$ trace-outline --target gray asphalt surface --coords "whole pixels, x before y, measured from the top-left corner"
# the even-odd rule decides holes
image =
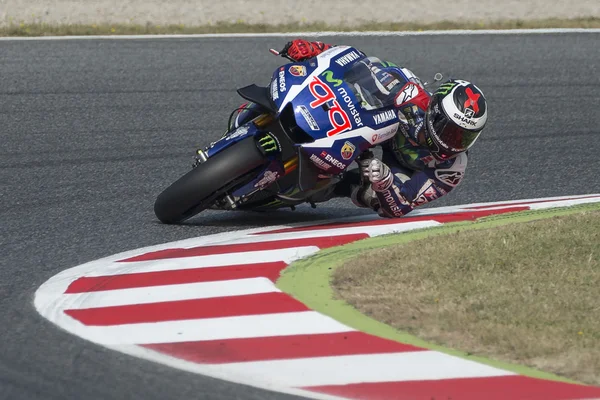
[[[175,370],[99,347],[66,333],[40,317],[32,306],[33,293],[41,283],[64,269],[122,251],[165,242],[243,228],[363,213],[344,200],[325,204],[313,211],[308,207],[268,214],[207,212],[184,226],[163,226],[156,221],[152,209],[156,194],[188,170],[194,149],[217,137],[224,129],[229,111],[240,103],[233,89],[251,83],[266,83],[280,60],[266,52],[269,47],[282,47],[288,38],[228,39],[111,40],[0,42],[0,249],[0,399],[286,399],[290,396],[267,392]],[[488,97],[490,114],[489,127],[472,151],[465,182],[455,192],[433,204],[440,205],[600,192],[599,132],[600,54],[597,50],[600,34],[556,34],[546,35],[321,38],[332,43],[352,44],[369,53],[407,66],[426,80],[439,71],[474,81]]]

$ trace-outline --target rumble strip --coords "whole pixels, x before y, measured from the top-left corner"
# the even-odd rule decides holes
[[[189,371],[253,386],[320,399],[412,399],[450,398],[461,399],[515,399],[519,398],[552,400],[600,397],[600,388],[589,387],[535,379],[438,352],[379,338],[357,331],[315,311],[277,289],[274,284],[281,270],[295,260],[309,256],[324,248],[346,244],[360,239],[516,211],[557,207],[600,201],[600,194],[494,203],[418,210],[401,219],[352,218],[315,224],[249,230],[208,236],[130,251],[68,269],[51,278],[37,290],[34,303],[39,313],[68,332],[112,349]]]

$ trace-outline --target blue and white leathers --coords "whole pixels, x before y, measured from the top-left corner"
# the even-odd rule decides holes
[[[467,164],[467,153],[462,153],[451,159],[443,161],[435,159],[426,146],[422,145],[422,131],[425,127],[425,116],[430,97],[420,80],[409,70],[369,56],[369,67],[378,81],[373,84],[378,85],[382,92],[394,99],[393,106],[399,120],[398,131],[396,135],[382,143],[383,153],[383,161],[391,170],[394,176],[393,184],[384,190],[365,190],[362,198],[358,197],[358,204],[374,208],[380,215],[388,217],[399,217],[407,214],[416,207],[446,195],[462,181]],[[383,113],[379,120],[387,118]]]

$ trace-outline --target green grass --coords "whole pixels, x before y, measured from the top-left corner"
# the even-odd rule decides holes
[[[600,258],[600,210],[475,231],[465,230],[439,237],[434,242],[425,239],[359,254],[360,262],[348,261],[334,273],[332,285],[339,296],[361,312],[387,324],[438,344],[503,360],[527,365],[591,384],[600,384]]]
[[[335,25],[330,25],[323,23],[257,24],[250,24],[242,22],[230,23],[221,22],[213,24],[196,26],[188,26],[181,24],[160,25],[148,23],[144,25],[128,24],[61,24],[29,23],[25,21],[14,21],[7,17],[8,23],[0,28],[0,36],[33,36],[102,35],[133,35],[156,34],[196,34],[219,33],[258,33],[281,32],[368,31],[416,31],[470,29],[526,29],[549,28],[600,28],[600,18],[555,19],[529,20],[512,20],[465,22],[443,21],[429,24],[407,23],[371,23]]]
[[[508,214],[483,219],[478,221],[449,224],[440,227],[369,239],[353,243],[349,245],[324,250],[311,257],[294,263],[286,269],[277,283],[278,287],[314,309],[356,329],[385,338],[436,350],[518,373],[527,376],[571,382],[575,381],[565,377],[514,363],[491,358],[486,354],[474,354],[465,349],[459,349],[425,340],[406,330],[386,324],[362,313],[335,294],[331,284],[331,280],[336,270],[345,263],[353,264],[359,267],[364,259],[363,253],[369,250],[387,248],[401,243],[408,244],[420,239],[436,240],[441,235],[453,235],[460,231],[471,230],[478,232],[494,227],[499,227],[516,222],[524,222],[563,215],[575,214],[585,210],[600,210],[600,203],[570,208]],[[574,336],[581,338],[577,331]]]

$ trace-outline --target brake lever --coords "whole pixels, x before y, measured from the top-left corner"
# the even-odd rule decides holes
[[[292,58],[288,56],[290,55],[284,54],[272,48],[268,50],[274,55],[284,57],[293,62],[295,62],[297,61]]]

